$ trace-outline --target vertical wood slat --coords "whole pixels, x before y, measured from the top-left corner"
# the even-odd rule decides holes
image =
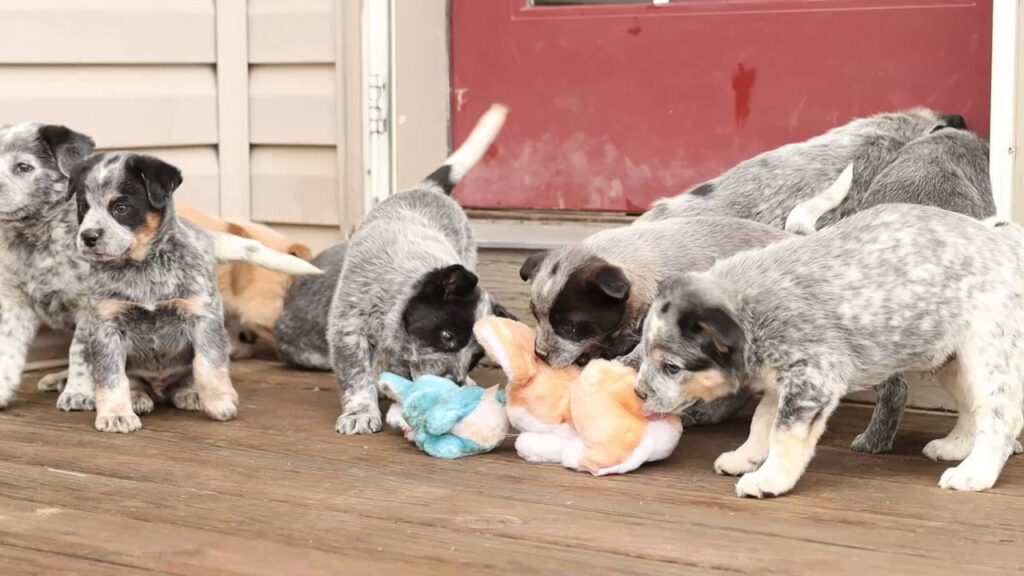
[[[337,118],[338,207],[340,232],[346,238],[362,218],[364,209],[363,122],[363,86],[365,81],[362,64],[361,32],[363,21],[363,0],[334,0],[336,56],[335,63]]]
[[[250,189],[249,110],[248,20],[246,0],[216,0],[216,28],[218,111],[218,146],[220,170],[220,215],[225,218],[250,219],[251,206]]]

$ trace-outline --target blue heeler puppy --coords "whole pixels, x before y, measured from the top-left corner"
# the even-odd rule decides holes
[[[398,193],[373,208],[350,239],[329,316],[328,338],[332,365],[337,376],[343,412],[336,421],[336,431],[346,434],[377,433],[383,426],[378,401],[378,383],[381,372],[390,371],[412,379],[427,373],[463,380],[474,362],[482,356],[482,349],[471,336],[474,321],[493,310],[490,297],[478,287],[476,246],[464,211],[450,196],[456,183],[482,158],[504,123],[506,108],[495,104],[481,118],[464,144],[438,169],[415,188]]]
[[[635,386],[648,411],[679,412],[698,400],[710,400],[745,388],[763,394],[752,421],[750,436],[737,450],[722,454],[715,463],[717,473],[743,475],[736,486],[737,495],[758,497],[784,494],[794,487],[811,459],[829,417],[847,392],[868,388],[892,374],[936,371],[958,404],[959,417],[952,433],[925,446],[924,455],[937,460],[963,462],[941,475],[940,487],[962,490],[984,490],[994,485],[1008,457],[1019,448],[1016,440],[1024,424],[1024,229],[1005,222],[981,221],[936,207],[902,204],[885,204],[866,210],[810,236],[793,238],[718,262],[709,271],[681,276],[662,288],[646,321],[642,342],[646,355]]]

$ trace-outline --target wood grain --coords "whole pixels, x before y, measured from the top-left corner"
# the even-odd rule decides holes
[[[428,458],[391,430],[368,437],[341,437],[332,430],[338,400],[331,375],[286,371],[271,361],[248,361],[232,367],[241,400],[239,420],[225,424],[163,406],[143,420],[144,430],[131,436],[103,435],[91,429],[92,414],[64,414],[52,408],[56,397],[35,392],[31,376],[11,409],[0,415],[0,573],[153,574],[522,574],[857,573],[1006,574],[1024,569],[1019,519],[1024,511],[1024,465],[1012,460],[995,490],[977,495],[941,491],[935,484],[945,466],[925,460],[918,451],[928,439],[943,435],[953,422],[951,417],[922,413],[908,414],[893,455],[872,456],[850,453],[846,446],[868,419],[867,408],[846,406],[836,416],[807,475],[793,494],[776,500],[744,501],[732,495],[734,479],[716,476],[710,468],[715,455],[742,442],[746,428],[742,419],[713,428],[686,430],[680,448],[670,459],[622,477],[602,478],[518,460],[509,442],[492,454],[453,461]],[[492,369],[475,374],[482,385],[502,380]]]

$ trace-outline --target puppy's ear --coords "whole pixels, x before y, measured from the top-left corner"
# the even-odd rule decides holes
[[[47,146],[54,158],[60,172],[66,177],[70,177],[72,168],[86,157],[91,154],[95,146],[95,142],[87,136],[61,125],[44,125],[39,128],[39,137]]]
[[[528,281],[532,280],[540,266],[550,251],[544,251],[533,254],[526,259],[522,265],[519,272],[520,276],[523,281]]]
[[[958,114],[945,114],[940,116],[940,119],[946,127],[962,130],[966,130],[967,126],[964,118]]]
[[[683,335],[695,339],[703,353],[721,366],[732,368],[739,371],[743,371],[746,343],[746,334],[743,328],[730,312],[720,307],[710,307],[695,311],[685,311],[680,314],[678,321],[680,330]]]
[[[181,171],[176,167],[158,158],[145,155],[135,155],[128,159],[127,168],[137,176],[144,184],[150,204],[157,209],[164,208],[173,193],[182,183]]]
[[[587,280],[588,285],[598,290],[610,299],[617,301],[623,301],[629,298],[631,283],[623,270],[617,266],[603,262],[594,266],[592,270],[588,273]]]
[[[492,296],[491,303],[491,314],[500,318],[504,318],[514,320],[519,320],[511,312],[496,300],[495,301]]]
[[[439,299],[447,301],[462,300],[472,296],[478,284],[478,277],[461,265],[454,265],[439,270],[427,280],[433,284],[427,288],[433,296]]]

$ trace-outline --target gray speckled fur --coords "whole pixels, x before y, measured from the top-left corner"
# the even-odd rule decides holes
[[[178,218],[170,195],[177,184],[169,189],[161,220],[141,258],[128,258],[124,254],[137,246],[123,242],[133,234],[112,218],[107,208],[109,197],[118,191],[133,154],[103,154],[81,178],[78,203],[87,202],[88,209],[81,223],[81,231],[103,229],[103,237],[93,248],[85,245],[80,234],[77,240],[79,252],[90,262],[89,303],[74,336],[84,349],[84,361],[97,388],[108,397],[129,399],[129,376],[145,381],[156,395],[172,398],[176,405],[190,404],[189,409],[201,408],[214,419],[233,419],[237,405],[237,395],[227,379],[228,389],[214,389],[202,382],[202,371],[227,374],[229,347],[220,295],[217,287],[212,234]],[[141,426],[133,410],[107,413],[98,394],[96,427],[102,431],[129,432]],[[190,313],[167,304],[175,299],[193,302]],[[115,314],[103,311],[105,302],[129,303]],[[185,396],[195,396],[195,400],[184,401]]]
[[[922,206],[890,204],[868,209],[808,237],[791,239],[718,262],[707,272],[687,274],[665,285],[647,320],[642,343],[646,353],[637,386],[648,410],[675,410],[693,400],[683,394],[683,387],[699,382],[685,369],[672,376],[664,368],[669,362],[683,367],[703,356],[699,344],[713,334],[726,341],[733,360],[717,368],[728,388],[765,391],[745,445],[720,457],[715,468],[722,473],[745,474],[736,487],[741,496],[779,495],[791,489],[805,469],[827,419],[845,393],[871,386],[895,373],[940,371],[954,376],[943,381],[959,402],[959,419],[951,435],[926,445],[925,454],[939,460],[964,460],[942,474],[941,487],[978,491],[993,486],[1021,431],[1024,394],[1024,292],[1024,230],[1006,222],[996,227],[953,212]],[[682,332],[678,321],[689,313],[714,328]],[[717,310],[730,322],[711,320]]]
[[[297,278],[285,296],[282,313],[274,327],[274,333],[278,354],[289,367],[323,371],[331,370],[329,346],[327,340],[328,312],[344,263],[347,246],[345,241],[326,249],[311,262],[323,271],[322,275]]]
[[[787,216],[797,204],[820,193],[836,180],[845,167],[855,164],[851,193],[855,195],[869,187],[874,180],[893,160],[901,149],[913,140],[929,133],[944,122],[937,112],[920,108],[898,113],[887,113],[854,120],[806,141],[787,145],[763,153],[743,162],[708,182],[714,188],[709,194],[700,196],[687,193],[656,202],[649,211],[639,218],[638,222],[684,216],[728,216],[752,220],[780,228],[784,227]]]
[[[791,236],[782,230],[742,219],[705,217],[701,218],[675,218],[600,231],[578,243],[554,250],[547,255],[531,281],[531,305],[537,316],[537,345],[548,352],[547,363],[557,367],[569,365],[585,352],[594,357],[623,354],[634,351],[639,340],[641,325],[661,281],[684,272],[707,269],[718,259],[746,250],[756,249]],[[548,314],[572,273],[589,263],[596,256],[624,270],[631,284],[627,313],[616,332],[597,338],[577,342],[563,338],[556,334],[548,321]],[[716,424],[739,409],[749,399],[745,392],[721,401],[694,406],[684,415],[689,424]],[[624,358],[628,364],[639,366],[640,357],[633,355]]]
[[[85,300],[84,282],[89,267],[77,257],[74,247],[77,226],[73,204],[66,201],[69,170],[73,164],[91,152],[93,143],[88,137],[74,132],[66,144],[54,149],[41,137],[42,123],[27,123],[0,127],[0,409],[6,407],[20,384],[29,346],[40,324],[66,332],[74,328],[79,310]],[[29,174],[15,173],[15,166],[24,162],[33,168]]]

